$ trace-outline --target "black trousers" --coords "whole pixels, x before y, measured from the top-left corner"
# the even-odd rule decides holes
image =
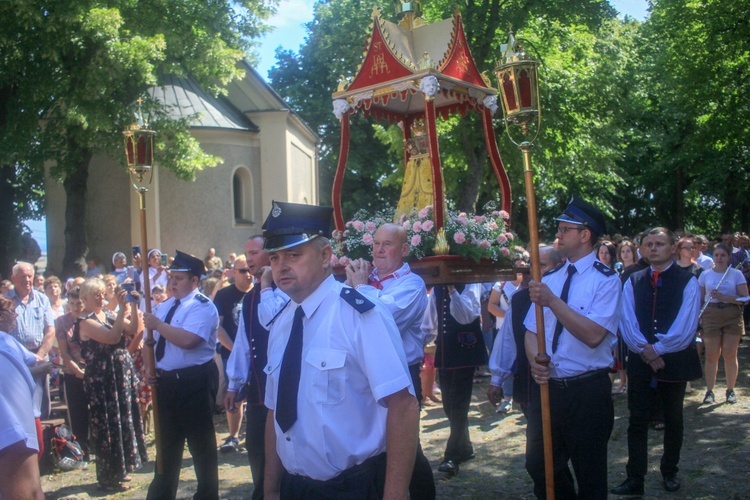
[[[614,422],[614,411],[611,393],[611,382],[605,371],[600,375],[565,388],[550,384],[550,408],[552,431],[555,495],[558,500],[578,498],[588,500],[606,499],[608,494],[607,475],[607,447]],[[537,498],[546,498],[543,439],[540,390],[538,385],[532,383],[531,398],[528,409],[526,468],[534,483],[534,492]],[[568,460],[572,463],[578,485],[578,493],[576,493],[572,474],[568,466]]]
[[[314,480],[303,476],[293,475],[285,471],[282,474],[280,489],[280,499],[285,500],[315,500],[324,499],[347,500],[379,500],[383,498],[386,472],[386,454],[385,453],[369,458],[362,463],[347,470],[332,479],[325,481]]]
[[[63,378],[66,404],[68,408],[71,429],[87,458],[90,452],[89,441],[89,423],[88,398],[85,392],[83,384],[83,379],[79,379],[70,374],[65,374]]]
[[[250,467],[254,485],[252,497],[252,500],[260,500],[264,498],[264,478],[265,456],[265,428],[268,410],[264,404],[256,405],[247,404],[245,413],[246,419],[246,445]]]
[[[650,417],[654,406],[660,401],[665,426],[664,431],[664,449],[660,469],[663,476],[672,476],[677,473],[683,439],[683,405],[686,386],[686,382],[660,382],[652,383],[652,377],[641,370],[628,368],[628,405],[629,411],[627,476],[643,482],[647,470],[648,454],[648,432]],[[644,363],[639,359],[631,361],[631,367],[638,363]]]
[[[157,387],[160,432],[164,470],[162,474],[155,471],[154,479],[149,487],[147,498],[155,500],[174,499],[177,491],[184,447],[186,439],[193,460],[197,481],[197,491],[193,498],[198,499],[219,499],[218,463],[216,437],[213,422],[213,416],[216,393],[218,386],[218,368],[212,359],[210,362],[200,366],[187,369],[188,373],[180,371],[178,379],[173,374],[163,373],[159,379]]]
[[[418,442],[417,452],[415,462],[409,487],[410,498],[414,500],[434,500],[436,497],[436,490],[432,468],[421,447],[421,443]],[[421,363],[408,366],[414,387],[417,399],[420,404],[423,398],[421,388],[421,381],[420,377]]]
[[[468,419],[468,414],[470,406],[475,367],[468,367],[452,369],[440,369],[438,374],[442,395],[442,402],[444,411],[450,423],[450,433],[444,454],[443,460],[452,460],[459,462],[466,460],[473,454],[473,447],[469,436]]]

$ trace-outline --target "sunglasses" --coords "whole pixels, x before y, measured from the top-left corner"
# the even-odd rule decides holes
[[[586,229],[586,227],[570,227],[558,226],[557,231],[561,234],[565,234],[569,231],[574,230],[581,231]]]

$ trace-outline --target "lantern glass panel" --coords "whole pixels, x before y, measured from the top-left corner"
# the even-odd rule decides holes
[[[531,79],[529,76],[529,71],[526,69],[522,69],[518,75],[519,95],[521,103],[521,108],[523,109],[534,108],[534,103],[532,97],[532,90]]]
[[[506,73],[503,77],[502,86],[503,94],[507,107],[507,113],[509,114],[518,111],[518,105],[516,99],[515,92],[514,83],[509,73]]]

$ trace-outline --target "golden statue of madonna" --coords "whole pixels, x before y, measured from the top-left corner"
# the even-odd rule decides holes
[[[404,143],[406,161],[403,184],[401,193],[394,217],[395,221],[399,219],[401,215],[407,215],[420,210],[429,205],[433,205],[433,186],[432,169],[424,124],[423,120],[415,120],[412,126],[412,137]]]

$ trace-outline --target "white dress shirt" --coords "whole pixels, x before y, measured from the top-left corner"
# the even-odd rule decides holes
[[[542,282],[548,285],[553,294],[559,297],[568,275],[568,267],[572,264],[577,269],[571,280],[567,304],[574,312],[587,318],[607,330],[606,338],[596,347],[591,348],[578,339],[564,327],[560,336],[557,351],[553,353],[552,345],[557,319],[549,308],[543,308],[544,319],[546,350],[551,359],[549,366],[551,377],[557,379],[580,375],[587,372],[612,366],[614,361],[612,352],[617,340],[616,334],[620,317],[621,283],[616,273],[597,261],[593,252],[573,263],[569,261],[544,276]],[[536,334],[537,330],[535,308],[531,307],[527,315],[524,324],[531,333]]]
[[[424,356],[424,334],[421,328],[421,324],[427,304],[426,288],[423,279],[411,271],[409,265],[404,263],[398,270],[392,273],[393,277],[380,282],[382,290],[370,285],[361,285],[357,287],[358,291],[372,300],[378,300],[392,315],[400,332],[408,365],[413,365],[421,362]],[[377,277],[377,269],[374,272]]]
[[[202,342],[192,349],[184,349],[166,340],[164,356],[160,361],[156,361],[157,368],[164,370],[175,370],[205,364],[214,358],[219,322],[218,312],[212,301],[195,289],[181,301],[172,318],[170,324],[176,328],[183,329],[202,338]],[[174,302],[174,296],[158,305],[154,313],[158,318],[164,321]],[[157,342],[161,336],[158,330],[154,330],[154,338]]]
[[[658,340],[654,345],[654,350],[660,355],[685,350],[695,338],[700,310],[700,291],[697,278],[692,277],[684,288],[681,306],[678,314],[668,331],[654,334]],[[619,326],[623,339],[631,351],[640,353],[648,342],[641,332],[636,315],[634,291],[631,280],[628,278],[623,289],[622,302],[622,312]]]
[[[386,425],[387,411],[383,399],[405,388],[414,394],[399,332],[391,315],[377,301],[374,308],[361,314],[341,297],[341,293],[357,293],[354,289],[345,286],[330,276],[300,304],[290,303],[270,327],[265,404],[271,411],[276,408],[280,367],[298,304],[303,308],[303,347],[296,422],[284,434],[276,421],[276,449],[283,465],[288,472],[318,480],[328,480],[371,457],[386,451]]]

